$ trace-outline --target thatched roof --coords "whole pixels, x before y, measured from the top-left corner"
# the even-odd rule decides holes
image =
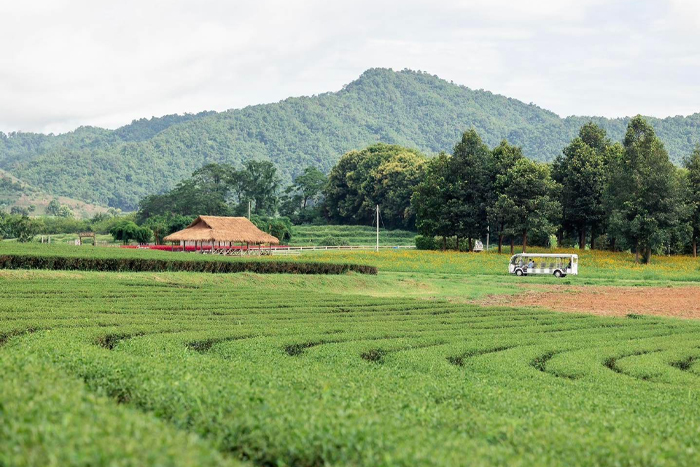
[[[275,237],[264,232],[257,228],[251,221],[244,217],[233,217],[199,216],[186,228],[182,230],[165,237],[164,241],[195,241],[236,242],[256,244],[262,244],[266,243],[275,244],[279,244],[279,240]]]

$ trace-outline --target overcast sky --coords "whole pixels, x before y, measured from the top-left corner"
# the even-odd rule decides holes
[[[640,113],[653,116],[686,115],[700,111],[700,0],[447,0],[443,1],[321,0],[106,1],[102,0],[0,0],[0,131],[67,132],[83,124],[115,128],[137,118],[206,110],[220,110],[337,90],[371,67],[423,70],[474,89],[484,89],[538,105],[562,115],[626,116]]]

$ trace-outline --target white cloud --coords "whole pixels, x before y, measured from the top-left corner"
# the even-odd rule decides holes
[[[697,49],[700,21],[700,3],[689,0],[591,0],[544,0],[527,2],[506,0],[402,1],[284,1],[280,0],[191,2],[186,0],[105,2],[82,0],[22,1],[0,0],[0,44],[0,131],[66,131],[85,124],[114,128],[137,118],[210,109],[221,110],[339,89],[369,67],[413,68],[423,70],[470,87],[486,89],[540,105],[561,114],[621,116],[639,113],[660,116],[700,112],[700,66]]]

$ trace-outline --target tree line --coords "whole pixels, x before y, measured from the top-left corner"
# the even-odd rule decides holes
[[[71,227],[83,230],[107,229],[122,241],[152,239],[159,243],[168,234],[186,227],[197,215],[248,216],[259,227],[284,241],[290,239],[292,223],[373,224],[377,204],[380,208],[382,228],[401,228],[419,232],[418,243],[424,248],[469,250],[489,232],[501,253],[504,243],[510,243],[511,253],[516,245],[558,246],[632,251],[646,263],[654,253],[696,253],[700,228],[700,145],[677,167],[672,164],[665,148],[648,121],[639,115],[630,120],[622,142],[612,142],[604,129],[591,121],[583,125],[576,136],[550,164],[526,159],[521,148],[505,140],[491,149],[474,129],[465,131],[451,152],[428,158],[418,150],[382,143],[345,153],[327,175],[311,165],[303,170],[285,188],[273,162],[252,159],[241,165],[209,163],[165,193],[143,198],[135,215],[85,221],[71,220],[59,204],[52,206],[55,217],[44,220],[41,227],[28,221],[24,215],[2,215],[0,235],[11,236],[19,232],[54,232]]]
[[[314,167],[308,167],[283,191],[274,165],[267,161],[249,161],[238,169],[228,164],[211,164],[204,166],[170,192],[143,199],[136,219],[164,235],[184,226],[183,217],[198,215],[247,215],[248,209],[270,231],[273,223],[306,223],[373,224],[377,204],[380,208],[382,227],[418,230],[422,248],[472,250],[475,239],[484,239],[488,231],[497,243],[499,253],[507,240],[512,253],[517,242],[526,252],[528,245],[559,245],[634,251],[639,261],[648,262],[653,253],[696,253],[700,228],[700,146],[686,158],[682,168],[674,166],[653,127],[641,115],[630,119],[623,142],[612,142],[604,129],[592,122],[586,124],[550,165],[525,158],[522,148],[505,141],[490,149],[473,128],[463,133],[450,155],[444,152],[430,158],[415,149],[380,143],[344,154],[327,176]]]
[[[342,223],[371,223],[374,205],[380,204],[388,227],[416,228],[423,237],[419,241],[424,248],[449,248],[472,250],[474,239],[484,239],[488,231],[493,236],[501,253],[504,240],[509,240],[512,253],[517,241],[526,252],[528,244],[572,246],[633,251],[638,261],[648,262],[654,253],[691,253],[697,257],[697,242],[700,235],[700,145],[686,158],[680,168],[673,165],[663,144],[647,120],[639,116],[631,118],[622,143],[613,143],[602,128],[591,122],[584,124],[577,135],[550,165],[525,158],[522,149],[505,141],[490,149],[473,129],[465,132],[450,154],[443,153],[429,159],[414,150],[379,144],[363,150],[347,153],[332,170],[325,191],[325,213],[329,220]]]

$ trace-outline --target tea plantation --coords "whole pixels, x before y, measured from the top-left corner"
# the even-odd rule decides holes
[[[209,274],[186,272],[113,272],[0,270],[0,466],[45,465],[181,465],[186,466],[231,465],[698,465],[700,461],[700,322],[632,315],[620,319],[529,309],[497,308],[403,296],[405,273],[381,273],[377,275],[312,275]],[[374,289],[383,290],[387,297],[370,296]],[[459,283],[466,295],[471,286]]]

